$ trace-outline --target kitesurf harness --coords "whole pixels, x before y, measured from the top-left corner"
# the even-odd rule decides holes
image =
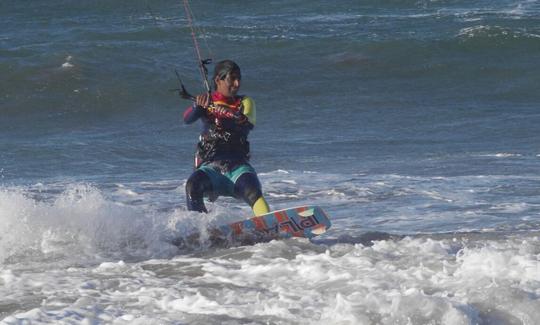
[[[249,159],[249,142],[246,135],[242,135],[237,133],[232,133],[227,131],[217,130],[215,127],[210,129],[207,133],[201,135],[200,140],[197,146],[198,151],[197,153],[200,160],[198,163],[199,167],[201,163],[218,160],[237,161],[247,162]]]
[[[195,163],[199,166],[202,162],[206,162],[219,160],[238,161],[248,161],[250,152],[249,143],[247,139],[249,132],[253,126],[246,119],[242,124],[237,120],[227,119],[221,118],[213,114],[213,108],[222,107],[233,113],[243,113],[243,107],[242,103],[244,96],[238,96],[233,99],[227,99],[219,93],[216,92],[212,94],[213,103],[208,109],[205,118],[205,129],[200,136],[197,148],[197,157],[199,161]]]

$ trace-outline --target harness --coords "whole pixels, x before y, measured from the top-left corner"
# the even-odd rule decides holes
[[[236,132],[230,132],[216,129],[214,126],[208,132],[201,136],[197,146],[197,154],[201,161],[200,163],[216,160],[249,160],[249,142],[246,135],[241,135]]]
[[[208,162],[217,160],[240,161],[248,161],[250,156],[250,147],[247,138],[248,131],[242,130],[242,126],[236,125],[231,128],[225,128],[219,119],[210,114],[206,116],[208,120],[207,131],[202,133],[197,144],[197,150],[195,166],[198,167],[204,162]],[[217,100],[213,101],[213,105],[224,106],[233,111],[242,111],[242,97],[238,97],[232,104]]]

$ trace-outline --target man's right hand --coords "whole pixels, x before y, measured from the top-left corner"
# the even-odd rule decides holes
[[[196,100],[195,102],[196,106],[201,107],[199,108],[207,109],[210,104],[210,97],[208,93],[204,93],[206,94],[201,94],[196,96]]]

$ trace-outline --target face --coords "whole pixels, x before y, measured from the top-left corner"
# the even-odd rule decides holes
[[[236,96],[239,90],[241,82],[241,77],[240,73],[236,71],[231,71],[233,72],[228,73],[226,77],[223,80],[218,78],[217,76],[215,80],[216,84],[216,90],[223,95],[227,97],[232,97]]]

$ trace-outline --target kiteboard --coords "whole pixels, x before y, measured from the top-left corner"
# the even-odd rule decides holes
[[[330,220],[326,212],[321,208],[317,206],[303,206],[299,207],[291,208],[271,212],[267,214],[208,229],[208,240],[211,246],[221,246],[255,244],[253,243],[264,242],[276,239],[283,239],[295,237],[306,238],[310,239],[326,232],[331,226]],[[176,246],[191,246],[199,241],[201,236],[197,232],[190,235],[175,242]]]

